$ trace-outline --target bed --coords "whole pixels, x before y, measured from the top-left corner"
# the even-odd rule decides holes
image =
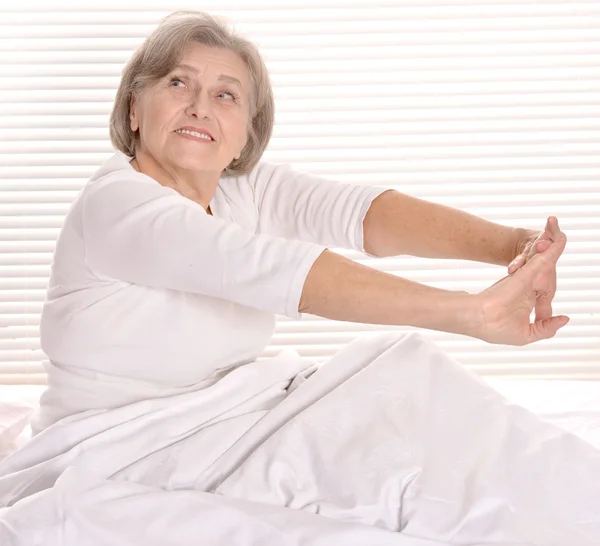
[[[64,545],[67,532],[71,545],[126,546],[143,542],[148,546],[190,543],[190,537],[200,537],[206,546],[234,545],[327,546],[449,546],[453,544],[527,544],[597,546],[600,528],[597,509],[600,450],[600,381],[485,379],[509,404],[419,336],[385,336],[357,341],[318,371],[319,381],[306,380],[269,411],[248,413],[248,405],[236,399],[245,388],[265,394],[265,399],[248,398],[261,408],[281,391],[262,388],[280,383],[272,378],[277,374],[289,375],[282,361],[256,363],[253,378],[228,376],[218,384],[219,392],[189,393],[170,399],[143,402],[65,422],[51,434],[43,432],[11,459],[6,461],[0,491],[6,507],[0,509],[0,543],[21,546]],[[0,386],[0,450],[4,456],[28,442],[29,422],[44,386]],[[216,424],[207,427],[222,402],[231,407]],[[233,430],[234,443],[221,454],[219,450],[228,430]],[[258,418],[245,434],[238,434],[248,415]],[[238,375],[250,373],[252,366],[239,368]],[[65,444],[57,452],[57,437]],[[557,427],[535,418],[531,411]],[[396,365],[401,354],[404,366]]]
[[[600,381],[524,379],[485,379],[488,383],[512,402],[530,410],[547,420],[577,435],[600,449]],[[0,460],[25,443],[31,435],[29,423],[32,414],[37,406],[39,398],[45,387],[41,385],[0,385]]]

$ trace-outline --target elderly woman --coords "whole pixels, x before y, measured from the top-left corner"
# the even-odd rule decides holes
[[[344,184],[260,160],[272,133],[274,108],[268,73],[256,47],[207,14],[184,12],[165,18],[124,69],[111,118],[110,135],[117,152],[94,174],[71,207],[57,243],[41,325],[48,379],[30,442],[0,464],[0,537],[2,544],[187,544],[196,536],[203,545],[298,544],[473,544],[598,545],[600,541],[600,454],[592,446],[512,405],[419,334],[398,332],[359,337],[322,366],[289,350],[267,359],[256,359],[273,334],[276,313],[299,319],[304,312],[342,321],[418,327],[468,335],[493,343],[522,345],[553,336],[569,319],[552,315],[556,263],[567,241],[553,216],[542,233],[510,228],[384,188]],[[509,275],[479,294],[436,289],[366,267],[327,250],[327,246],[361,250],[374,258],[402,254],[471,260],[509,266]]]

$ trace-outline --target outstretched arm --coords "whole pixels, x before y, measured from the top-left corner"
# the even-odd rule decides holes
[[[566,237],[555,222],[550,222],[552,242],[511,275],[507,276],[479,294],[434,288],[374,269],[326,250],[316,259],[307,276],[300,300],[300,311],[322,316],[330,319],[374,324],[405,325],[467,335],[493,343],[512,345],[521,345],[552,337],[569,319],[564,316],[552,316],[551,303],[553,295],[552,280],[556,264],[566,245]],[[535,307],[535,321],[531,324],[530,315]]]
[[[290,240],[265,234],[255,234],[238,224],[208,215],[201,206],[142,174],[118,171],[87,186],[82,194],[81,219],[86,262],[92,273],[102,281],[118,281],[215,297],[263,310],[298,318],[298,301],[309,268],[326,247],[308,242]]]
[[[429,258],[445,258],[469,260],[507,266],[522,251],[528,237],[532,237],[534,232],[524,229],[508,227],[491,222],[457,209],[423,200],[395,191],[388,191],[375,198],[366,215],[363,226],[365,250],[371,254],[380,257],[394,256],[402,254]]]

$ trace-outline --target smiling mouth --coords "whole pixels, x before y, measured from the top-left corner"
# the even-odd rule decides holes
[[[209,142],[214,142],[214,139],[209,135],[205,133],[195,131],[186,129],[179,129],[174,132],[182,136],[190,138],[194,140]]]

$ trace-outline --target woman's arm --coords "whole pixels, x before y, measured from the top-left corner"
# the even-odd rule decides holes
[[[566,236],[553,224],[553,242],[543,251],[533,257],[512,275],[505,277],[479,294],[445,290],[423,285],[368,267],[326,250],[314,262],[306,278],[300,300],[298,310],[336,320],[375,324],[406,325],[472,336],[493,343],[512,345],[523,345],[551,337],[569,321],[567,316],[552,316],[549,286],[557,261],[565,248]],[[532,324],[529,317],[535,307],[537,319]]]
[[[298,318],[298,303],[307,273],[317,256],[327,248],[317,244],[252,233],[238,224],[208,215],[201,206],[142,174],[117,171],[85,187],[79,205],[86,264],[94,276],[103,281],[115,280],[155,288],[169,289],[215,297],[262,310]]]
[[[365,216],[373,200],[382,193],[390,190],[383,187],[346,183],[292,168],[290,164],[279,164],[261,161],[246,178],[238,178],[244,187],[252,189],[253,204],[257,213],[257,233],[264,233],[270,235],[316,243],[332,248],[343,248],[364,251],[363,225]]]
[[[420,284],[355,262],[326,249],[315,261],[306,278],[300,300],[299,311],[335,320],[384,325],[406,325],[474,336],[480,320],[472,294],[460,291],[451,291]]]
[[[475,261],[507,266],[523,249],[525,239],[532,236],[532,231],[499,225],[457,209],[423,200],[392,190],[384,193],[374,199],[365,218],[363,226],[365,250],[378,257],[396,256],[401,254],[430,258],[449,258]]]

